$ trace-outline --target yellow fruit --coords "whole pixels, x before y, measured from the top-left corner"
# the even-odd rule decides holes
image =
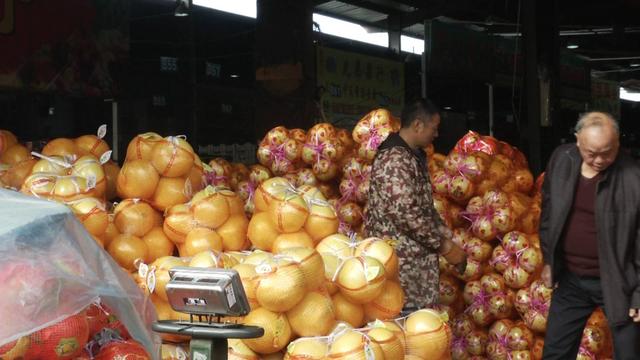
[[[127,162],[135,160],[142,160],[151,161],[151,154],[152,150],[155,145],[164,140],[161,136],[157,134],[152,132],[142,134],[138,135],[129,143],[127,150],[126,159]]]
[[[165,233],[175,244],[183,244],[188,233],[193,229],[197,227],[197,225],[187,204],[179,204],[167,209],[163,225],[163,229]]]
[[[405,350],[402,343],[395,334],[391,331],[387,329],[383,328],[375,328],[366,333],[371,340],[371,341],[379,345],[384,355],[384,359],[392,359],[403,360],[405,355]]]
[[[114,222],[120,233],[127,234],[131,234],[140,237],[145,236],[154,226],[155,213],[156,211],[146,202],[133,199],[126,199],[118,204],[114,210]]]
[[[248,339],[242,340],[246,345],[254,351],[263,354],[268,354],[275,353],[283,349],[290,341],[292,336],[292,332],[286,315],[272,312],[264,308],[259,308],[252,311],[244,318],[244,325],[252,325],[264,328],[264,335],[256,339]]]
[[[147,246],[148,250],[148,261],[152,262],[161,257],[167,256],[171,256],[175,250],[175,246],[173,242],[166,236],[161,226],[160,227],[156,226],[151,229],[142,239]]]
[[[212,250],[218,252],[222,252],[222,239],[215,230],[211,230],[207,228],[195,228],[188,233],[184,242],[184,256],[193,256],[201,252]]]
[[[68,156],[77,155],[78,151],[76,145],[72,139],[64,138],[57,138],[52,140],[46,144],[41,153],[46,156],[51,156],[55,155],[65,157],[63,156]]]
[[[161,177],[158,182],[156,190],[151,200],[151,202],[156,209],[163,211],[172,206],[185,203],[191,198],[190,184],[188,179],[177,177],[171,178],[165,177]]]
[[[304,226],[304,230],[309,234],[315,243],[317,243],[328,236],[338,232],[339,224],[339,220],[332,206],[327,203],[313,203],[310,207],[309,215]]]
[[[170,276],[168,270],[178,266],[186,266],[184,260],[176,257],[170,256],[166,256],[157,259],[150,264],[149,268],[153,273],[155,280],[154,284],[154,289],[153,293],[157,295],[161,299],[166,302],[168,300],[166,292],[166,285],[170,280]]]
[[[369,238],[359,242],[355,252],[355,256],[367,256],[375,258],[384,265],[386,274],[388,279],[397,279],[399,267],[399,260],[393,247],[384,240],[377,238]]]
[[[327,342],[321,339],[311,338],[301,338],[290,343],[287,347],[287,352],[284,358],[286,360],[324,360],[328,354],[329,346]]]
[[[194,195],[191,201],[191,207],[194,218],[200,225],[215,229],[225,223],[229,217],[229,204],[225,196],[218,190],[210,186]]]
[[[225,223],[216,230],[222,238],[223,246],[224,251],[238,251],[248,249],[250,245],[250,243],[247,237],[247,233],[249,225],[249,221],[243,213],[229,217]]]
[[[113,239],[109,245],[108,251],[117,263],[124,268],[132,272],[135,268],[134,263],[138,260],[147,261],[148,252],[147,245],[140,238],[133,235],[126,234],[122,234]]]
[[[300,231],[298,232],[282,234],[278,235],[272,245],[272,252],[276,253],[280,253],[284,250],[289,248],[304,247],[312,249],[314,248],[314,243],[310,236],[304,231]]]
[[[291,309],[296,305],[304,298],[306,291],[306,287],[304,275],[299,264],[284,259],[272,260],[267,260],[256,266],[256,271],[259,277],[258,284],[256,288],[256,298],[261,306],[271,311],[278,312],[285,312]]]
[[[151,152],[151,163],[161,176],[166,177],[181,177],[189,174],[193,166],[195,160],[195,156],[192,146],[185,140],[178,137],[168,137],[161,141],[155,144]]]
[[[104,197],[107,187],[107,181],[103,167],[98,160],[91,155],[86,155],[79,158],[73,165],[71,171],[71,175],[83,177],[87,179],[92,179],[95,184],[95,186],[97,197]]]
[[[334,343],[331,345],[328,358],[331,359],[357,360],[374,359],[385,359],[382,350],[378,344],[372,341],[364,334],[356,330],[346,330],[335,338]]]
[[[256,212],[264,212],[268,210],[273,199],[281,199],[281,194],[291,188],[290,183],[285,178],[279,177],[275,177],[266,180],[263,182],[256,188],[253,199],[255,206]]]
[[[310,291],[319,290],[325,282],[325,268],[323,259],[319,253],[312,249],[303,247],[298,247],[294,248],[288,248],[281,251],[280,254],[286,256],[299,264],[304,275],[307,290]]]
[[[272,222],[280,233],[290,233],[300,231],[306,222],[309,212],[305,200],[299,195],[288,195],[285,199],[272,201],[269,206],[268,212]]]
[[[415,312],[408,317],[405,324],[407,350],[407,354],[409,354],[424,358],[432,358],[439,359],[449,351],[451,339],[451,333],[448,327],[443,321],[439,313],[433,310],[427,309]]]
[[[85,227],[89,233],[95,236],[103,236],[109,224],[108,215],[105,209],[103,202],[95,198],[90,197],[88,198],[80,199],[68,204],[78,219]]]
[[[254,214],[249,223],[247,233],[249,239],[255,248],[266,251],[271,251],[273,243],[279,234],[278,230],[272,222],[269,213],[264,212]]]
[[[85,155],[92,155],[98,159],[106,152],[110,150],[109,145],[102,139],[94,135],[84,135],[75,139],[74,141],[78,155],[82,156]]]
[[[372,301],[364,305],[365,316],[368,321],[377,320],[375,319],[383,320],[392,319],[398,317],[404,305],[404,292],[398,282],[387,280],[380,295]]]
[[[238,264],[231,268],[238,272],[242,282],[244,290],[250,305],[251,309],[256,309],[260,306],[257,300],[256,295],[256,290],[258,277],[255,270],[255,266],[250,264]]]
[[[321,240],[316,247],[316,250],[320,253],[330,253],[342,258],[352,257],[354,253],[353,247],[353,243],[350,238],[342,234],[333,234]]]
[[[336,320],[331,297],[325,292],[313,291],[308,293],[299,303],[287,312],[287,317],[294,333],[298,335],[307,337],[312,336],[323,336],[328,335],[331,330],[335,325]]]
[[[333,302],[335,315],[337,320],[346,322],[355,328],[359,328],[365,323],[364,318],[364,310],[362,305],[353,303],[348,300],[348,299],[338,292],[331,297]]]
[[[339,272],[336,281],[341,291],[349,300],[360,304],[364,304],[370,302],[379,296],[383,289],[386,278],[383,265],[376,259],[369,257],[354,257],[346,260]]]
[[[118,195],[123,199],[128,198],[151,199],[155,192],[160,178],[157,172],[150,162],[145,160],[136,160],[132,161],[127,161],[119,172],[116,183],[117,191]]]

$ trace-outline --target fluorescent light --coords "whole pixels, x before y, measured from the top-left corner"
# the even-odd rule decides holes
[[[630,64],[630,67],[639,67],[640,65],[640,63],[634,63]]]
[[[257,18],[257,0],[193,0],[193,4],[196,5],[235,14],[252,18]]]
[[[640,93],[638,92],[630,92],[625,89],[626,88],[620,87],[620,99],[625,100],[636,102],[640,102]]]
[[[573,44],[568,45],[566,46],[568,50],[569,49],[575,49],[579,48],[579,45]]]
[[[401,35],[401,51],[412,53],[420,55],[424,52],[425,45],[425,41],[423,39]]]
[[[446,106],[442,109],[447,110],[452,110],[452,107],[448,106]]]
[[[317,23],[322,33],[358,41],[380,46],[384,47],[388,47],[389,43],[387,32],[370,33],[363,27],[357,24],[314,13],[313,16],[313,21]]]
[[[230,77],[233,78],[239,78],[239,75],[235,74],[231,74]]]

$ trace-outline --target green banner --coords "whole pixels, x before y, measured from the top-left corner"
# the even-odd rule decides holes
[[[401,62],[323,47],[317,47],[317,84],[321,91],[321,101],[326,120],[339,127],[351,129],[360,118],[373,109],[381,107],[389,109],[394,115],[399,116],[404,100],[404,66]]]

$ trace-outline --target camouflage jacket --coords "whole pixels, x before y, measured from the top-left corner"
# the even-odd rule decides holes
[[[437,250],[444,239],[451,234],[434,207],[430,182],[426,165],[426,156],[422,150],[413,151],[398,134],[392,134],[381,145],[374,161],[371,174],[365,228],[366,235],[393,239],[397,240],[396,250],[400,260],[400,282],[406,294],[406,308],[422,308],[437,304],[439,295],[439,264]]]

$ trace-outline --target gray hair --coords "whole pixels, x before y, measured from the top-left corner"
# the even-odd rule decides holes
[[[575,126],[575,134],[577,134],[583,129],[595,126],[604,126],[610,124],[613,128],[616,134],[620,133],[618,121],[609,113],[605,112],[596,111],[592,111],[580,115],[579,119]]]

